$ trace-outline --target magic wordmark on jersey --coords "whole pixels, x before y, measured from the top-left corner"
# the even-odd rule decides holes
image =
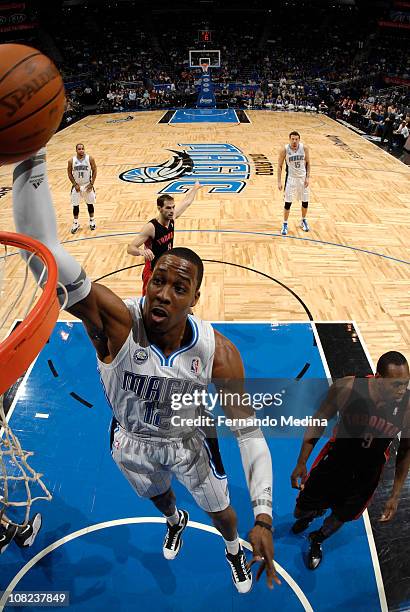
[[[196,143],[192,144],[178,143],[177,147],[184,147],[181,151],[169,149],[173,154],[172,158],[161,164],[144,166],[132,169],[118,175],[121,180],[140,184],[168,182],[168,184],[157,193],[179,194],[187,192],[197,180],[203,184],[209,186],[209,193],[240,193],[246,185],[250,175],[250,164],[245,154],[237,147],[231,144],[223,143]]]

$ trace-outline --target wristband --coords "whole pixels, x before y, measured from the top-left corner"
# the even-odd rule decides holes
[[[255,520],[255,526],[260,526],[264,528],[273,533],[274,530],[272,526],[268,523],[264,521],[259,520]]]

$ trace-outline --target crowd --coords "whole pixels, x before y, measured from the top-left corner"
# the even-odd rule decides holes
[[[188,68],[189,49],[199,48],[198,31],[207,30],[212,32],[212,47],[221,50],[221,65],[212,72],[218,106],[310,112],[327,112],[332,116],[352,123],[364,131],[377,136],[384,134],[390,148],[401,145],[409,126],[400,124],[406,120],[408,99],[392,100],[396,110],[393,121],[387,115],[392,115],[387,98],[378,99],[377,90],[384,85],[383,77],[410,79],[408,34],[405,30],[398,33],[377,26],[380,13],[365,14],[362,9],[347,5],[312,9],[309,3],[302,2],[295,6],[293,0],[268,10],[259,10],[255,2],[251,14],[214,12],[205,17],[188,9],[177,14],[172,7],[152,11],[151,16],[138,14],[138,18],[119,3],[100,11],[98,5],[89,5],[79,20],[76,6],[64,7],[48,16],[44,25],[51,32],[68,91],[65,119],[67,124],[84,113],[144,110],[193,106],[196,102],[199,71]],[[393,133],[384,126],[393,124]],[[298,19],[293,18],[297,7]],[[170,29],[170,22],[177,24]]]

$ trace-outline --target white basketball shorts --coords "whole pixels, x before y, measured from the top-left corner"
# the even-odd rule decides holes
[[[81,199],[85,200],[86,204],[95,204],[96,200],[96,196],[94,188],[88,192],[86,189],[86,185],[80,187],[80,191],[76,191],[73,185],[71,192],[71,202],[72,206],[79,206]]]
[[[297,200],[304,202],[309,201],[309,187],[305,187],[304,184],[305,178],[296,178],[287,176],[285,187],[285,192],[284,196],[285,202],[291,202]]]
[[[208,512],[218,512],[228,508],[230,501],[226,475],[217,473],[211,454],[209,446],[199,432],[195,432],[191,437],[181,440],[167,440],[143,438],[125,431],[118,425],[114,433],[111,451],[114,461],[140,497],[150,498],[163,494],[169,490],[174,475],[188,490],[194,498],[199,507]]]

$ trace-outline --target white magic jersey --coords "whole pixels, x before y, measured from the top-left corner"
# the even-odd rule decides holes
[[[299,141],[299,145],[296,151],[292,150],[288,143],[285,148],[286,152],[287,175],[291,178],[301,178],[305,179],[306,175],[305,157],[305,153],[303,144]]]
[[[98,360],[98,367],[106,396],[112,408],[115,418],[126,431],[143,437],[177,439],[191,435],[195,427],[180,424],[181,419],[192,418],[200,415],[200,408],[194,405],[186,406],[177,411],[170,406],[173,394],[193,394],[195,390],[206,390],[211,379],[215,347],[214,331],[211,324],[189,314],[188,323],[192,330],[192,337],[189,344],[178,349],[166,358],[157,346],[149,343],[143,323],[142,314],[143,297],[124,300],[133,320],[133,326],[128,337],[117,356],[109,365]],[[171,417],[177,415],[181,417],[176,425],[172,424]]]
[[[92,172],[89,156],[87,153],[84,158],[80,161],[75,155],[72,159],[72,173],[75,180],[78,185],[86,185],[90,183]]]

